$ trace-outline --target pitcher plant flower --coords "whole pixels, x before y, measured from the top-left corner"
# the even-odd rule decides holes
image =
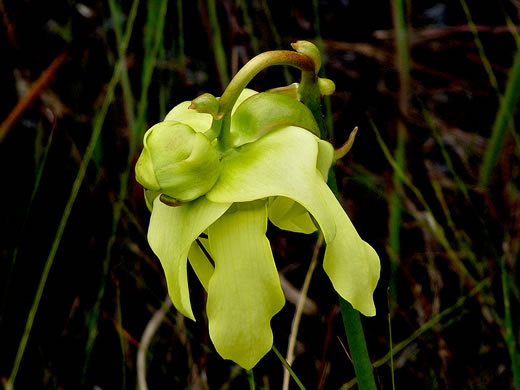
[[[361,239],[344,210],[327,184],[328,171],[334,160],[334,149],[330,143],[319,138],[324,135],[316,114],[320,95],[333,92],[333,82],[316,77],[321,63],[316,47],[306,41],[294,44],[296,51],[276,51],[263,53],[253,59],[238,73],[220,98],[205,94],[194,100],[181,103],[172,109],[162,122],[149,129],[144,136],[144,148],[135,168],[137,181],[145,188],[145,198],[152,215],[147,236],[150,246],[159,259],[165,272],[169,294],[174,305],[185,317],[195,320],[190,301],[187,273],[188,261],[207,293],[206,309],[211,339],[218,353],[249,370],[272,348],[273,336],[270,324],[271,318],[284,307],[285,300],[269,242],[265,235],[268,220],[281,229],[308,234],[320,229],[326,241],[323,267],[336,291],[356,309],[366,316],[375,316],[373,293],[379,278],[380,264],[378,256],[372,247]],[[280,64],[292,65],[302,70],[302,82],[286,89],[259,93],[245,88],[254,75],[268,66]]]

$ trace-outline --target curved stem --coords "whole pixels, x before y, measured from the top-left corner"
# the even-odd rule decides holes
[[[311,58],[303,54],[294,51],[284,50],[277,50],[262,53],[251,59],[234,77],[220,98],[220,105],[219,114],[225,114],[229,113],[241,92],[258,73],[268,67],[276,65],[285,65],[292,66],[310,74],[314,75],[314,64]]]
[[[315,66],[311,58],[298,52],[283,50],[263,52],[251,59],[234,77],[222,95],[219,102],[219,111],[217,117],[222,118],[222,129],[220,135],[220,143],[223,150],[227,149],[229,145],[230,115],[233,107],[240,94],[253,78],[261,71],[271,66],[278,65],[286,65],[294,67],[302,71],[302,80],[315,79],[316,76],[314,72]]]

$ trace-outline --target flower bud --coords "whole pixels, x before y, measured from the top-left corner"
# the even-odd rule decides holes
[[[217,151],[204,134],[195,131],[190,127],[177,121],[165,121],[154,126],[148,130],[144,137],[144,147],[136,165],[136,179],[145,189],[163,194],[170,198],[184,202],[195,199],[206,193],[213,187],[220,173],[219,157]]]
[[[313,43],[306,41],[301,40],[291,44],[292,48],[298,52],[307,56],[313,60],[315,67],[315,74],[317,75],[321,67],[321,57],[319,49]]]
[[[335,84],[332,80],[325,78],[318,78],[318,83],[320,91],[320,94],[324,96],[331,95],[334,93],[335,89]]]

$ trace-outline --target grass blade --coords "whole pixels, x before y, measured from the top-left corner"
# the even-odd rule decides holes
[[[505,315],[505,332],[504,337],[511,360],[511,367],[513,375],[513,381],[515,390],[520,390],[520,365],[519,354],[516,345],[515,334],[512,321],[510,299],[510,278],[506,268],[505,259],[503,258],[499,260],[501,273],[501,280],[503,295],[503,300]]]
[[[291,367],[274,345],[273,344],[272,349],[273,351],[282,363],[284,366],[289,372],[291,376],[301,390],[305,390],[305,388],[301,381],[299,379],[294,372]]]
[[[217,69],[219,76],[220,81],[223,91],[228,84],[230,80],[228,72],[227,65],[226,55],[222,40],[220,25],[218,20],[216,8],[216,4],[215,0],[207,0],[207,9],[212,39],[214,53]]]
[[[507,131],[511,124],[512,118],[520,93],[520,49],[516,51],[512,68],[511,68],[504,96],[501,100],[499,109],[493,125],[490,139],[484,155],[483,161],[481,166],[478,184],[482,188],[487,188],[494,168],[505,141]]]

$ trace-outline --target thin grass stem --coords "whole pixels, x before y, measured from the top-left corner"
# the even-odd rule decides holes
[[[35,183],[25,211],[25,215],[20,229],[20,238],[25,231],[34,202],[34,200],[40,185],[41,179],[47,160],[51,146],[54,134],[54,124],[45,147],[43,156],[37,170],[35,178]],[[17,261],[21,240],[18,240],[18,245],[14,248],[12,260],[9,265],[5,286],[3,287],[2,302],[0,309],[0,329],[3,322],[4,316],[3,314],[8,300],[8,293],[11,283],[12,273],[15,267]]]
[[[294,360],[294,350],[298,333],[299,326],[303,313],[304,307],[313,273],[316,267],[320,250],[323,244],[323,234],[320,232],[314,248],[312,258],[302,287],[299,296],[295,312],[292,323],[290,336],[287,351],[286,361],[290,364],[292,364]],[[289,387],[289,379],[290,375],[288,370],[285,369],[282,389],[287,390]]]
[[[449,258],[463,275],[466,279],[466,283],[469,283],[472,288],[477,284],[476,280],[466,267],[450,244],[445,234],[443,227],[438,223],[433,214],[432,210],[424,198],[421,192],[411,181],[406,175],[391,154],[388,148],[384,142],[375,124],[371,121],[372,127],[375,133],[378,142],[387,160],[392,167],[395,173],[399,176],[402,181],[413,193],[424,209],[427,217],[422,220],[417,221],[432,233],[445,250]]]
[[[230,79],[227,66],[227,62],[226,55],[222,40],[222,36],[220,26],[217,15],[216,6],[215,0],[207,0],[207,4],[208,16],[211,32],[213,47],[217,70],[222,88],[223,90],[229,83]]]
[[[126,389],[127,388],[126,383],[128,362],[127,359],[127,350],[128,352],[126,336],[124,331],[122,313],[121,306],[121,302],[120,287],[116,280],[116,320],[119,339],[121,351],[121,371],[122,375],[121,388]]]
[[[274,22],[267,0],[262,0],[262,8],[264,12],[270,30],[272,35],[275,42],[275,48],[280,49],[283,47],[282,40]],[[284,77],[286,84],[291,84],[292,78],[287,66],[283,66],[283,71]]]
[[[112,77],[109,83],[101,109],[95,119],[93,129],[89,143],[86,149],[77,174],[72,187],[71,193],[65,207],[53,242],[44,267],[27,319],[23,334],[20,342],[11,373],[5,388],[9,390],[13,389],[15,380],[20,366],[34,321],[41,299],[49,273],[51,269],[70,215],[82,183],[85,176],[88,165],[91,159],[101,131],[108,109],[114,98],[114,90],[120,79],[122,65],[120,62],[114,70]]]
[[[172,303],[168,295],[167,295],[161,307],[155,312],[146,326],[140,341],[137,356],[137,372],[138,386],[139,390],[148,390],[146,379],[146,357],[151,340],[159,328],[167,312],[172,305]]]
[[[392,323],[390,295],[388,295],[388,317],[387,315],[388,323],[389,337],[390,359],[390,365],[391,375],[392,389],[395,390],[395,376],[394,369],[393,348],[392,326]]]
[[[520,390],[520,360],[515,338],[515,331],[514,331],[511,313],[510,294],[510,278],[506,266],[504,256],[499,260],[501,273],[501,280],[503,296],[503,300],[505,316],[504,321],[505,328],[504,337],[511,360],[511,368],[513,375],[513,381],[515,390]]]
[[[288,370],[291,376],[301,390],[305,390],[304,386],[295,373],[289,364],[284,358],[274,345],[273,344],[272,349],[273,351],[287,370]]]
[[[499,155],[503,147],[508,129],[510,128],[512,119],[520,93],[520,48],[515,53],[513,65],[510,71],[503,99],[501,98],[499,110],[495,118],[487,148],[486,148],[480,170],[478,185],[484,189],[488,186]]]
[[[121,85],[124,99],[125,113],[131,133],[135,133],[134,97],[131,88],[128,73],[128,68],[126,65],[126,48],[127,43],[123,34],[122,22],[120,16],[121,12],[115,0],[109,0],[109,6],[111,17],[113,21],[114,31],[116,37],[116,41],[119,60],[125,64],[122,70],[121,79]],[[134,0],[132,6],[130,13],[130,20],[132,23],[135,18],[137,10],[138,0]]]
[[[377,360],[373,364],[374,367],[379,367],[387,363],[390,359],[409,345],[424,333],[431,329],[444,318],[463,306],[467,299],[477,295],[484,287],[488,287],[491,279],[487,278],[478,284],[465,296],[459,298],[455,304],[447,308],[431,318],[431,319],[425,322],[420,328],[415,331],[406,339],[398,343],[393,345],[392,352],[388,352],[385,356]]]
[[[334,139],[334,123],[332,115],[331,100],[331,96],[323,96],[323,106],[325,127],[325,131],[328,140],[333,141]],[[325,53],[323,42],[321,34],[320,16],[319,9],[319,0],[312,0],[313,6],[313,16],[314,14],[313,23],[314,30],[316,37],[316,45],[320,53]],[[320,71],[320,76],[326,79],[326,72],[325,61],[323,61]]]
[[[433,317],[422,325],[420,328],[415,331],[406,339],[396,344],[393,344],[392,349],[384,356],[373,363],[373,367],[376,368],[382,366],[392,360],[392,357],[396,355],[408,346],[423,334],[431,329],[443,319],[463,306],[467,299],[476,295],[484,288],[490,286],[490,278],[487,278],[482,281],[465,296],[459,298],[455,304],[447,308]],[[353,387],[357,382],[357,378],[353,378],[352,380],[344,384],[340,389],[343,390],[347,390]]]
[[[135,123],[135,131],[130,133],[129,144],[129,150],[127,158],[127,165],[126,170],[120,175],[120,183],[118,199],[113,208],[112,229],[106,248],[105,255],[103,262],[103,269],[101,281],[96,301],[87,321],[88,337],[86,347],[86,356],[83,371],[83,378],[86,377],[93,346],[97,336],[97,321],[99,316],[101,303],[105,291],[106,281],[108,273],[112,248],[116,238],[116,231],[119,224],[123,203],[126,198],[128,183],[130,175],[132,159],[137,145],[137,138],[140,133],[140,123],[144,123],[144,116],[146,112],[142,113],[142,108]],[[120,63],[125,67],[124,61],[126,50],[131,36],[139,2],[139,0],[134,0],[132,6],[127,23],[124,37],[121,44]],[[145,58],[144,64],[153,68],[154,62]],[[151,74],[143,77],[144,82],[149,84]],[[158,22],[150,16],[147,20],[151,25],[151,21]],[[158,29],[162,23],[156,23],[152,25]],[[159,7],[160,12],[164,11],[164,7]],[[156,32],[153,36],[158,37]],[[153,45],[154,48],[159,45]]]
[[[460,0],[461,5],[464,11],[466,17],[468,21],[468,26],[473,36],[473,39],[477,48],[483,66],[488,76],[491,86],[496,90],[497,94],[501,94],[500,93],[497,80],[492,68],[491,64],[488,58],[485,53],[484,47],[480,39],[477,27],[474,22],[472,18],[471,13],[467,4],[465,0]]]
[[[241,9],[244,22],[244,30],[247,32],[250,39],[251,46],[254,55],[259,54],[260,50],[260,46],[259,41],[255,32],[254,25],[251,18],[249,14],[248,5],[248,1],[244,0],[238,0],[237,5]]]

